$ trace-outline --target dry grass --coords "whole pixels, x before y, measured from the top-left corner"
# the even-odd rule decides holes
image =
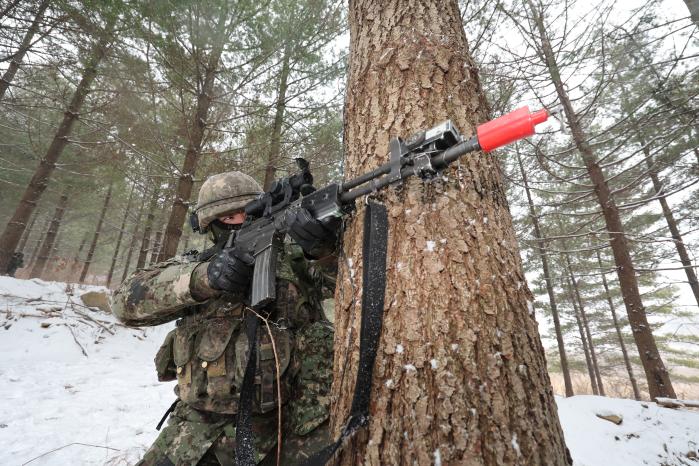
[[[617,398],[624,398],[633,399],[633,392],[629,381],[627,377],[619,376],[606,376],[602,378],[606,396]],[[592,395],[592,391],[589,378],[587,374],[579,372],[573,372],[571,375],[574,393],[577,395]],[[672,382],[678,399],[699,399],[699,384],[694,384],[679,382]],[[565,388],[562,373],[549,373],[555,394],[565,396]],[[649,396],[642,379],[642,372],[639,370],[638,380],[642,398],[648,400]]]

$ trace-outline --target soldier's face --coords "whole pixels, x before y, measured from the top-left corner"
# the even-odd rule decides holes
[[[240,225],[245,221],[246,215],[244,211],[238,211],[226,216],[219,217],[219,221],[226,225]]]

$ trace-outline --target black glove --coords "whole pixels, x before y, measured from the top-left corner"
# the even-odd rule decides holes
[[[332,217],[327,220],[322,222],[315,219],[307,209],[300,209],[286,212],[286,221],[288,229],[288,233],[301,247],[306,255],[312,258],[321,258],[330,254],[334,251],[337,239],[337,233],[340,229],[341,221],[339,218]]]
[[[254,259],[249,253],[238,248],[233,247],[223,250],[214,256],[207,268],[207,276],[210,287],[214,289],[239,294],[247,292],[253,272]]]

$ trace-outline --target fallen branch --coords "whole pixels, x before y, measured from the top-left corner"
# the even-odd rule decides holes
[[[121,451],[115,448],[105,446],[88,444],[79,442],[72,442],[74,443],[67,444],[44,453],[36,457],[35,457],[24,463],[20,466],[24,466],[32,462],[49,454],[60,450],[70,446],[77,445],[99,448],[116,451]]]
[[[670,398],[658,397],[655,400],[657,404],[664,407],[673,408],[679,408],[686,407],[699,408],[699,400],[682,400]]]
[[[75,342],[80,348],[82,352],[85,357],[88,357],[88,355],[86,351],[82,345],[81,345],[72,329],[72,328],[69,324],[64,325],[68,328]]]

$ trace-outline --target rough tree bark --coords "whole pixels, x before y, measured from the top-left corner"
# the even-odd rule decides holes
[[[263,189],[268,190],[275,179],[276,168],[281,151],[281,138],[283,126],[285,109],[286,109],[286,96],[288,84],[288,79],[290,71],[290,53],[286,48],[279,77],[279,83],[275,110],[275,114],[270,141],[270,148],[265,173]]]
[[[545,283],[549,300],[559,352],[560,363],[564,381],[566,396],[573,396],[574,394],[561,328],[557,304],[555,297],[555,293],[546,251],[546,247],[540,227],[539,220],[529,187],[528,178],[524,169],[519,152],[517,150],[517,159],[525,190],[528,201],[529,211],[532,222],[539,255],[542,265]]]
[[[499,165],[493,155],[473,154],[432,184],[411,180],[400,189],[380,193],[389,210],[389,235],[384,325],[372,383],[369,425],[342,450],[340,464],[462,464],[485,465],[529,464],[570,465],[532,307],[532,297],[524,277]],[[487,108],[475,65],[469,53],[457,1],[395,0],[385,2],[354,0],[349,5],[350,63],[345,112],[345,176],[350,178],[386,162],[390,136],[408,135],[450,118],[467,136],[486,118]],[[358,213],[349,221],[345,234],[336,301],[335,345],[334,380],[331,397],[333,426],[336,435],[350,408],[358,360],[362,260],[361,247],[363,207],[360,202]]]
[[[573,288],[576,302],[577,301],[580,314],[588,343],[594,374],[596,378],[599,395],[605,396],[604,386],[602,381],[594,344],[591,334],[589,323],[583,300],[581,296],[579,284],[577,278],[574,273],[571,264],[569,255],[565,253],[566,266]]]
[[[97,67],[105,56],[111,36],[110,32],[104,32],[93,46],[89,56],[88,63],[83,72],[82,77],[73,95],[62,120],[45,155],[40,162],[21,199],[18,204],[12,217],[0,237],[0,274],[6,274],[10,259],[15,250],[30,217],[45,190],[59,158],[68,142],[68,138],[79,115],[91,86],[97,74]],[[107,31],[111,31],[113,25],[109,23]]]
[[[82,284],[85,280],[94,255],[95,250],[101,233],[104,220],[111,198],[113,185],[110,182],[100,215],[93,237],[81,274],[78,281]]]
[[[555,55],[547,34],[541,13],[529,2],[534,22],[539,34],[540,51],[564,111],[575,145],[583,160],[605,219],[606,227],[616,266],[617,274],[629,321],[645,373],[651,398],[662,397],[676,398],[669,375],[656,344],[641,297],[633,262],[618,209],[606,180],[602,169],[592,148],[589,144],[587,136],[569,98],[559,71]]]
[[[61,225],[62,218],[67,206],[69,195],[67,188],[61,196],[58,203],[51,221],[46,235],[42,244],[41,244],[37,259],[32,268],[30,274],[30,278],[41,278],[48,260],[52,254],[54,244]]]
[[[133,185],[131,189],[122,221],[119,231],[116,243],[114,252],[108,273],[107,278],[106,287],[110,286],[113,276],[114,271],[121,245],[127,220],[129,215],[134,194],[135,190],[135,185]]]
[[[23,39],[17,51],[13,56],[7,69],[0,80],[0,102],[4,99],[5,94],[21,64],[27,52],[30,48],[32,44],[32,40],[38,31],[45,12],[49,4],[49,0],[42,0],[38,8],[34,18]]]
[[[606,274],[602,271],[602,279],[606,297],[612,316],[614,325],[620,345],[624,361],[629,377],[635,399],[640,401],[641,395],[630,361],[623,337],[613,301],[606,278]],[[600,253],[597,250],[596,253],[599,269],[604,271]]]

